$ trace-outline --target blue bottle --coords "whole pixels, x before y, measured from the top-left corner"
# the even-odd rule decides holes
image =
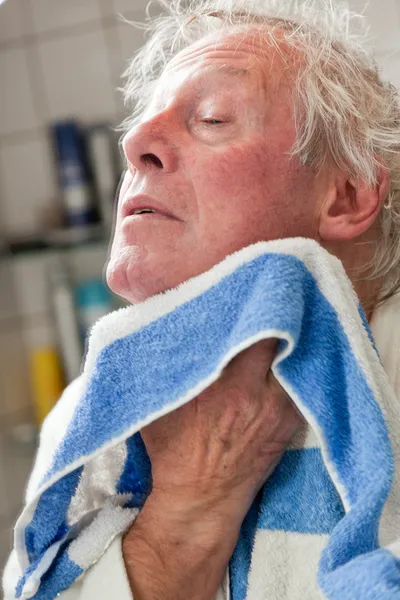
[[[79,125],[72,120],[53,123],[52,130],[56,155],[59,179],[67,225],[71,227],[87,226],[95,221],[95,211],[92,197],[91,176],[86,155],[84,137]]]

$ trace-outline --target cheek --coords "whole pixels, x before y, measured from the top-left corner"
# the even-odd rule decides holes
[[[264,239],[302,235],[310,235],[312,192],[314,177],[310,170],[288,155],[287,143],[283,147],[257,143],[240,149],[236,147],[207,159],[205,167],[206,177],[199,177],[198,184],[200,188],[199,199],[199,209],[203,214],[205,223],[212,227],[216,222],[214,215],[218,214],[226,225],[234,228],[236,232],[241,233],[246,229],[253,229],[248,234],[253,233],[255,238]],[[212,212],[212,218],[206,219]]]
[[[251,211],[258,213],[272,209],[283,196],[283,192],[288,182],[288,167],[286,159],[282,159],[282,153],[279,159],[273,154],[258,147],[249,147],[240,149],[233,148],[223,154],[211,157],[206,163],[203,171],[207,173],[206,177],[199,177],[198,184],[202,192],[202,198],[208,196],[212,201],[213,208],[223,212],[244,214]]]

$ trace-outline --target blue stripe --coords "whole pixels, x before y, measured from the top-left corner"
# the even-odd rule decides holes
[[[287,451],[267,483],[254,502],[242,525],[239,540],[230,563],[231,600],[246,600],[248,579],[256,530],[280,530],[308,534],[329,534],[345,514],[340,498],[328,475],[319,449],[313,448]]]
[[[345,514],[339,495],[334,487],[325,467],[320,450],[316,448],[292,450],[287,451],[271,477],[264,487],[258,523],[258,529],[280,530],[306,534],[329,534]]]
[[[33,597],[32,595],[32,600],[49,600],[55,598],[59,592],[69,587],[84,571],[73,561],[68,557],[67,548],[64,544],[59,550],[57,555],[49,569],[42,577],[39,589]],[[36,570],[38,565],[39,561],[34,561],[25,572],[23,577],[18,582],[16,589],[16,598],[20,598],[25,583]]]
[[[69,557],[65,548],[64,551],[58,555],[49,571],[44,575],[38,592],[33,596],[31,600],[47,600],[54,599],[62,591],[70,587],[83,572],[83,570],[73,561]]]
[[[55,483],[41,496],[32,519],[25,530],[25,542],[27,551],[31,561],[40,560],[42,554],[51,544],[55,543],[63,537],[67,531],[67,514],[71,500],[74,495],[78,485],[83,468],[82,467],[75,470]]]
[[[400,560],[384,548],[374,552],[360,556],[331,573],[319,577],[319,584],[325,595],[330,600],[400,600]]]
[[[128,493],[133,496],[128,505],[131,508],[142,507],[147,496],[151,489],[151,467],[149,458],[143,441],[139,433],[130,437],[126,442],[127,456],[124,468],[121,476],[116,488],[117,493],[124,494]]]

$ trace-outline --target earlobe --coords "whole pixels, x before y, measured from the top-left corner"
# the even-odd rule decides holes
[[[340,173],[331,187],[321,208],[319,216],[319,235],[321,240],[327,242],[335,242],[353,239],[364,233],[372,226],[379,214],[389,191],[389,178],[387,170],[382,167],[379,171],[377,184],[372,187],[361,181],[357,181]]]

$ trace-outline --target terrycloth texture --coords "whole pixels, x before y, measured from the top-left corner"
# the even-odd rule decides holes
[[[255,501],[244,522],[239,541],[230,565],[231,600],[312,600],[325,597],[334,600],[394,600],[400,598],[400,476],[400,409],[369,338],[367,324],[341,264],[310,240],[295,239],[257,244],[234,254],[208,272],[141,305],[116,312],[100,321],[93,331],[83,375],[66,394],[44,427],[40,453],[28,490],[27,505],[16,526],[16,550],[23,575],[16,583],[16,598],[51,599],[97,561],[114,537],[131,524],[151,487],[150,466],[138,431],[146,424],[189,401],[217,379],[225,365],[239,352],[263,338],[277,337],[280,341],[272,370],[307,419],[311,428],[295,441]]]

